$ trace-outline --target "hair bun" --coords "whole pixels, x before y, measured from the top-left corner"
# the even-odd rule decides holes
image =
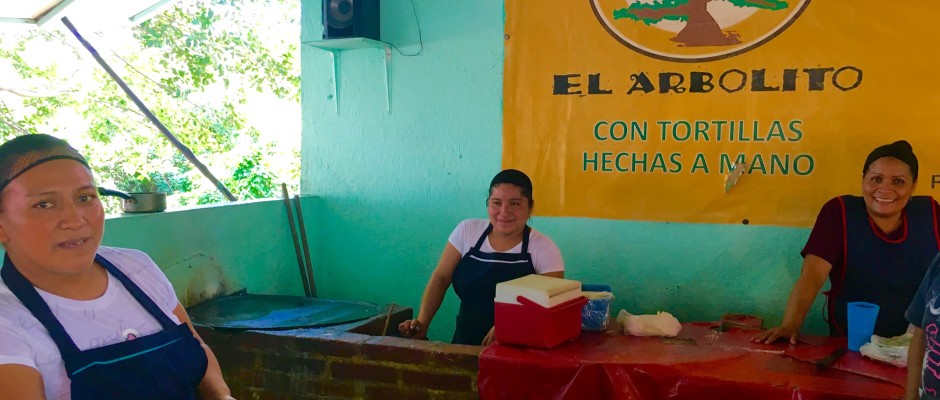
[[[891,144],[891,146],[897,146],[899,150],[900,149],[909,152],[913,152],[913,150],[911,144],[905,140],[900,140]]]

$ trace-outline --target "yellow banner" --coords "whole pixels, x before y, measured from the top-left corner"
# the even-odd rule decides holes
[[[873,148],[902,138],[910,141],[921,164],[916,194],[940,195],[938,122],[940,102],[937,80],[940,57],[940,9],[933,0],[897,2],[843,0],[506,0],[504,111],[504,166],[521,169],[532,176],[539,215],[686,222],[810,226],[825,200],[844,193],[860,194],[863,161]]]

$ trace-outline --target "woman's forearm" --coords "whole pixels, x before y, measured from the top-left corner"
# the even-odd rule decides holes
[[[232,399],[230,390],[226,384],[222,375],[219,363],[213,352],[203,340],[195,329],[186,311],[181,304],[177,304],[173,312],[182,323],[186,323],[192,333],[193,337],[198,340],[208,360],[206,373],[197,388],[200,398],[204,400],[225,400]]]
[[[427,285],[423,294],[421,303],[417,319],[426,326],[429,326],[440,307],[442,303],[447,290],[450,285],[450,281],[433,275]]]
[[[915,327],[912,334],[913,334],[908,352],[907,371],[907,379],[905,389],[905,399],[910,400],[916,400],[920,398],[919,389],[921,385],[922,375],[923,361],[925,354],[925,341],[923,329]]]
[[[450,287],[455,269],[462,256],[458,250],[453,245],[448,242],[440,258],[437,266],[431,276],[422,296],[420,308],[416,319],[427,328],[436,314],[442,303],[447,290]]]
[[[802,325],[819,292],[825,281],[820,281],[809,276],[803,275],[797,281],[790,293],[781,326],[797,329]]]
[[[795,332],[801,327],[811,307],[827,279],[832,267],[830,263],[824,259],[812,254],[807,254],[804,259],[801,274],[790,293],[781,326]]]
[[[204,400],[221,400],[232,399],[230,390],[223,378],[220,366],[217,359],[209,347],[205,343],[201,343],[208,359],[208,364],[206,373],[198,387],[200,398]]]

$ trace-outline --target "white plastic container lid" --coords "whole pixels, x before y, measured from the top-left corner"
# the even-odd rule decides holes
[[[519,304],[516,297],[521,296],[544,307],[549,308],[581,296],[581,282],[573,280],[549,277],[535,274],[531,274],[523,277],[497,284],[495,302],[514,304]]]

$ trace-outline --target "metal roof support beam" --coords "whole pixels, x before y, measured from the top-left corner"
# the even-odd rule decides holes
[[[60,3],[41,16],[37,21],[36,19],[36,24],[41,27],[46,23],[64,13],[65,10],[77,0],[65,0]]]
[[[23,18],[0,17],[0,23],[14,23],[33,24],[37,24],[37,19]]]
[[[223,183],[219,181],[185,144],[181,143],[169,130],[149,109],[113,70],[88,41],[83,38],[67,17],[63,17],[61,20],[69,30],[90,53],[100,65],[110,76],[141,111],[171,143],[188,160],[205,176],[209,179],[222,194],[230,201],[237,201],[237,198],[227,189]]]
[[[134,15],[129,18],[130,21],[135,24],[139,24],[147,20],[155,15],[159,13],[165,8],[175,2],[177,0],[159,0],[147,8],[140,12]]]

